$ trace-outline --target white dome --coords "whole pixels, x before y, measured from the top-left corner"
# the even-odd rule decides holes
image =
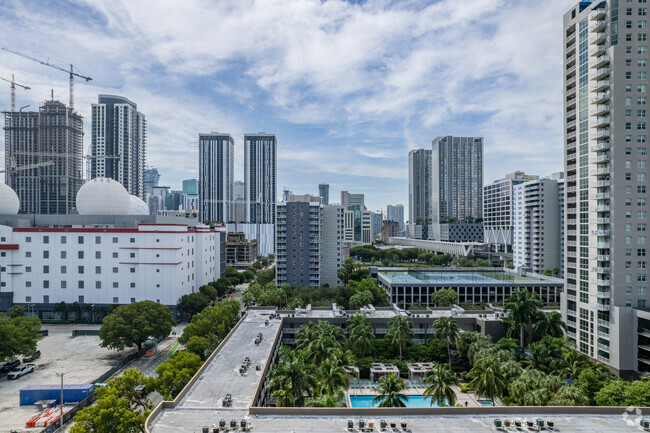
[[[17,195],[12,188],[7,185],[3,183],[0,183],[0,214],[17,214],[19,210],[20,204],[19,200]]]
[[[149,209],[145,202],[138,197],[130,194],[130,215],[149,215]]]
[[[80,215],[130,215],[131,201],[130,196],[126,189],[118,182],[112,179],[104,178],[95,178],[87,182],[78,190],[76,202],[77,210]]]

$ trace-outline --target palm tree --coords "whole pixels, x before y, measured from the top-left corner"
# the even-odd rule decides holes
[[[396,373],[392,373],[389,375],[384,376],[379,379],[378,394],[372,401],[372,405],[379,403],[379,407],[406,407],[405,403],[409,400],[408,396],[402,393],[405,387],[403,380]]]
[[[341,388],[347,389],[349,385],[348,374],[345,368],[328,359],[322,362],[322,363],[316,372],[317,388],[317,393],[322,395],[325,394],[333,394],[338,390],[343,389]]]
[[[524,289],[517,289],[514,294],[507,299],[505,303],[505,310],[509,312],[509,318],[520,327],[520,345],[524,348],[524,331],[525,327],[529,326],[532,319],[536,316],[538,309],[542,306],[542,302],[537,295]]]
[[[562,378],[575,380],[584,369],[589,367],[591,364],[586,356],[577,352],[575,349],[567,349],[561,359],[556,359],[551,362],[551,369],[556,372]]]
[[[451,343],[456,341],[459,334],[458,324],[454,318],[450,317],[440,317],[433,325],[435,337],[446,341],[448,353],[449,364],[451,364]]]
[[[456,400],[456,392],[450,387],[453,385],[459,386],[459,382],[451,368],[450,364],[434,364],[433,369],[426,374],[424,382],[429,385],[424,392],[424,397],[431,397],[431,406],[436,402],[438,407],[455,406]]]
[[[393,345],[397,344],[399,348],[399,358],[401,362],[403,347],[412,339],[413,333],[412,327],[413,325],[412,321],[404,316],[398,315],[389,320],[388,326],[388,330],[386,337],[390,338]]]
[[[309,323],[302,325],[298,331],[295,336],[295,349],[301,350],[305,348],[315,339],[316,333],[316,324],[310,321]]]
[[[354,327],[350,333],[350,341],[352,342],[352,346],[356,353],[362,356],[369,354],[372,350],[375,337],[371,324],[362,324]]]
[[[354,330],[357,326],[366,325],[370,325],[370,321],[368,317],[359,313],[355,313],[355,314],[349,317],[346,323],[348,332],[351,335]]]
[[[474,366],[471,371],[467,374],[467,378],[471,380],[470,384],[470,388],[474,390],[479,396],[483,396],[491,400],[494,406],[494,399],[501,396],[506,387],[504,378],[497,364],[489,358],[481,358]]]
[[[566,328],[566,324],[563,322],[561,314],[555,311],[547,314],[542,314],[535,322],[533,333],[536,340],[539,340],[545,336],[549,336],[557,338],[562,337]]]
[[[317,397],[307,399],[305,403],[305,407],[345,407],[346,405],[344,402],[345,395],[342,390],[338,390],[333,394],[324,394]]]
[[[305,363],[303,356],[304,351],[297,354],[290,348],[285,346],[281,350],[280,357],[270,376],[271,376],[270,388],[276,398],[276,406],[303,406],[306,397],[312,396],[315,383],[314,367]]]

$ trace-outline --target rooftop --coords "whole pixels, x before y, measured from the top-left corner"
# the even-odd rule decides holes
[[[535,274],[535,276],[522,276],[515,273],[483,269],[479,269],[473,270],[469,269],[455,270],[445,269],[443,270],[424,270],[388,271],[379,271],[378,275],[393,284],[397,283],[418,284],[513,284],[521,283],[532,284],[546,283],[562,284],[562,280],[557,278],[547,277]]]

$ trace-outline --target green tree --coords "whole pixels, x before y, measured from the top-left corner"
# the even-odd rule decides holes
[[[470,364],[469,357],[469,350],[472,345],[473,344],[480,341],[484,342],[488,344],[492,342],[491,338],[489,336],[482,334],[478,332],[463,332],[457,337],[456,342],[456,346],[459,360],[466,364]]]
[[[451,346],[456,340],[459,334],[458,324],[454,318],[450,317],[442,317],[434,322],[433,326],[434,332],[434,336],[445,341],[447,345],[448,357],[449,364],[451,364]]]
[[[506,387],[504,378],[497,364],[492,360],[488,358],[483,358],[475,364],[471,371],[465,376],[471,380],[469,384],[470,388],[474,390],[480,398],[482,396],[490,399],[494,405],[495,398],[500,397],[503,393]]]
[[[399,349],[399,358],[401,362],[403,348],[410,342],[413,336],[413,332],[412,328],[413,324],[412,321],[404,316],[398,315],[390,319],[388,326],[388,331],[386,335],[386,338],[390,339],[392,345],[398,345]]]
[[[175,398],[185,386],[202,365],[202,361],[199,355],[185,350],[177,352],[165,363],[159,365],[156,370],[158,377],[155,383],[155,387],[165,400],[171,400]]]
[[[188,344],[190,340],[193,336],[203,337],[207,343],[207,350],[212,351],[234,326],[238,318],[240,306],[239,302],[235,300],[228,300],[217,303],[213,306],[206,307],[201,313],[196,315],[192,318],[191,322],[185,329],[183,333],[179,338],[180,344]]]
[[[551,362],[551,369],[562,378],[575,380],[584,369],[589,368],[592,364],[584,354],[580,354],[575,350],[569,347],[563,354],[561,359],[557,359]]]
[[[152,301],[141,301],[117,307],[111,314],[104,318],[100,331],[101,346],[117,350],[122,350],[126,347],[136,346],[140,350],[144,342],[150,337],[159,337],[168,335],[176,324],[168,307]]]
[[[347,285],[350,280],[352,279],[354,272],[361,268],[360,263],[356,262],[351,258],[347,258],[341,267],[338,272],[338,278],[342,281],[344,285]]]
[[[569,385],[564,385],[557,391],[547,405],[552,406],[585,406],[589,404],[589,401],[577,387]]]
[[[640,407],[646,407],[650,405],[650,380],[637,380],[629,385],[629,387],[626,391],[625,396],[627,405],[631,406]]]
[[[197,292],[194,293],[186,294],[181,297],[179,303],[182,319],[189,321],[196,314],[200,313],[204,308],[208,306],[210,301],[204,294]],[[216,289],[212,288],[214,289],[216,294]]]
[[[371,323],[365,323],[356,326],[351,330],[349,335],[353,350],[354,350],[357,355],[362,356],[368,355],[371,353],[374,346],[375,337]]]
[[[349,384],[347,371],[344,367],[328,359],[323,361],[316,371],[315,375],[316,379],[316,393],[323,395],[333,395],[339,390],[348,388]]]
[[[628,402],[626,396],[631,385],[627,382],[619,379],[615,379],[606,385],[595,394],[594,399],[595,403],[599,406],[627,406]]]
[[[377,390],[378,395],[373,398],[372,403],[374,405],[379,402],[379,407],[406,407],[406,402],[410,399],[403,392],[405,385],[402,379],[396,373],[391,373],[380,378]]]
[[[210,349],[211,349],[207,339],[203,337],[201,337],[194,335],[189,340],[186,345],[186,350],[197,355],[204,361],[206,360],[209,354]]]
[[[152,380],[145,377],[144,374],[134,369],[129,369],[121,376],[117,377],[109,382],[107,387],[96,389],[97,400],[95,405],[84,408],[75,416],[75,423],[71,429],[71,433],[120,432],[144,432],[144,425],[146,418],[152,410],[152,406],[148,399],[143,397],[135,388],[139,385],[151,386]]]
[[[346,407],[344,400],[345,395],[343,390],[339,390],[332,394],[323,394],[313,398],[307,398],[305,401],[305,407]]]
[[[524,347],[524,332],[526,327],[530,325],[532,319],[536,317],[538,310],[542,305],[541,301],[537,295],[525,289],[517,289],[514,294],[507,299],[505,303],[505,310],[509,312],[509,319],[513,321],[520,329],[520,345]]]
[[[540,340],[546,336],[558,338],[563,336],[566,329],[566,325],[562,319],[561,313],[554,311],[547,314],[541,314],[535,322],[533,330],[534,340]]]
[[[595,395],[609,383],[613,379],[613,375],[606,370],[606,367],[599,367],[597,363],[593,367],[582,370],[573,384],[579,388],[592,405],[594,402]]]
[[[431,371],[427,372],[424,381],[428,386],[423,393],[424,397],[431,397],[431,406],[436,402],[438,407],[455,406],[456,402],[456,394],[452,386],[454,385],[458,386],[459,382],[451,368],[450,364],[439,364],[435,363]]]
[[[256,278],[255,282],[262,286],[264,286],[275,279],[275,267],[259,271]]]
[[[313,365],[307,364],[299,352],[297,355],[291,348],[284,346],[281,350],[278,362],[270,374],[270,388],[272,395],[276,397],[276,406],[282,407],[303,406],[306,398],[314,396],[315,380],[316,377]]]
[[[25,316],[25,307],[23,306],[15,305],[8,309],[8,316],[12,318],[20,317]]]
[[[41,327],[41,320],[36,316],[20,316],[14,317],[0,316],[0,362],[3,362],[16,356],[22,354],[30,354],[36,351],[38,340],[43,336],[37,333]]]
[[[360,292],[355,293],[349,300],[349,307],[352,309],[357,309],[363,306],[369,305],[373,302],[374,298],[373,294],[369,291],[365,290]]]
[[[450,306],[458,302],[458,295],[455,289],[448,288],[450,289],[440,289],[433,293],[430,300],[432,304],[438,307],[443,307]]]
[[[217,299],[218,295],[217,289],[210,285],[204,285],[199,288],[199,293],[206,297],[207,301],[214,301]]]

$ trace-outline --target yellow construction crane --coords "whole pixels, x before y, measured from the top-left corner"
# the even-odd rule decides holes
[[[70,71],[55,65],[49,63],[49,58],[46,62],[38,59],[16,51],[3,47],[2,50],[12,53],[39,63],[64,72],[69,73],[69,88],[70,96],[69,107],[72,112],[74,109],[74,77],[76,76],[83,79],[87,82],[92,80],[92,78],[78,74],[73,71],[74,68],[72,64],[70,64]]]
[[[0,76],[0,80],[2,80],[10,83],[11,85],[11,112],[15,111],[16,94],[15,96],[16,85],[17,86],[21,87],[24,89],[29,91],[30,87],[22,85],[14,81],[14,76],[12,73],[12,77],[11,80],[1,77]]]

